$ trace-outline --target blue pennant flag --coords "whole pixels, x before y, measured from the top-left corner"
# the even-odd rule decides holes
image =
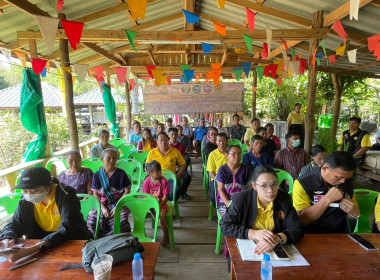
[[[246,76],[248,78],[251,66],[251,62],[242,62],[242,66]]]
[[[213,48],[213,45],[212,44],[202,43],[202,45],[203,51],[205,56],[206,54],[211,52]]]
[[[189,82],[193,79],[194,75],[194,70],[184,70],[185,79],[188,83]]]
[[[182,75],[180,78],[180,85],[182,86],[184,83],[184,78]]]
[[[320,53],[316,53],[315,57],[318,58],[322,58],[323,56],[323,52],[318,52]]]
[[[197,15],[188,11],[183,9],[183,12],[186,18],[186,21],[190,24],[195,24],[196,22],[200,23],[199,22],[200,17]]]
[[[47,68],[45,67],[41,73],[40,72],[41,77],[46,78],[47,72]]]

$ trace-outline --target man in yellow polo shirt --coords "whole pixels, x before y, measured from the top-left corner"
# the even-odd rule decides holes
[[[256,136],[256,131],[260,126],[260,120],[256,118],[253,118],[251,121],[251,127],[245,132],[244,137],[244,144],[248,145],[249,147],[251,144],[251,139],[255,134]]]
[[[353,175],[356,168],[356,163],[352,155],[346,152],[338,151],[327,156],[323,165],[320,169],[318,168],[311,171],[295,181],[293,188],[293,205],[297,212],[305,228],[306,232],[311,233],[343,233],[348,232],[349,226],[347,222],[347,216],[351,221],[350,226],[354,224],[354,219],[360,218],[360,212],[354,194],[354,187],[350,179]]]
[[[219,133],[217,136],[216,143],[218,147],[218,148],[210,153],[208,158],[207,161],[206,171],[209,172],[209,173],[211,180],[209,184],[210,199],[214,206],[215,206],[215,199],[214,180],[216,177],[218,171],[221,166],[227,163],[227,159],[226,155],[228,144],[228,139],[226,134],[224,133]]]
[[[349,153],[353,155],[357,163],[363,162],[364,156],[368,150],[372,146],[368,132],[360,129],[361,118],[353,116],[349,120],[349,130],[344,131],[339,140],[338,139],[339,150],[345,150]]]
[[[191,182],[191,176],[185,171],[186,167],[186,161],[178,150],[169,146],[169,139],[168,135],[164,132],[159,132],[157,138],[157,143],[158,147],[150,151],[147,158],[146,163],[148,163],[153,160],[155,160],[161,164],[161,169],[166,169],[172,171],[176,175],[177,181],[177,187],[176,200],[181,196],[189,201],[190,197],[187,193],[187,189]],[[169,200],[173,200],[173,181],[169,179],[169,186],[171,191],[169,195]],[[183,183],[181,185],[179,180],[182,179]]]

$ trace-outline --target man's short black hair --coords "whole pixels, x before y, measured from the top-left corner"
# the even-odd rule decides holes
[[[173,132],[171,131],[178,133],[178,129],[175,127],[171,127],[168,129],[168,133]]]
[[[98,135],[100,138],[102,134],[110,134],[110,132],[108,130],[104,129],[103,129],[99,131]]]
[[[355,121],[359,124],[360,124],[362,120],[360,119],[362,118],[354,116],[350,118],[349,117],[349,121]]]
[[[218,132],[218,129],[217,128],[213,126],[209,126],[208,129],[207,135],[208,134],[213,130],[217,132]]]
[[[258,121],[260,124],[260,120],[258,118],[254,118],[251,120],[251,124],[252,123],[256,121]]]
[[[299,133],[294,131],[289,131],[285,136],[286,141],[288,141],[291,137],[295,136],[299,136]]]
[[[310,151],[310,155],[313,157],[314,157],[318,154],[321,153],[326,152],[325,148],[321,145],[316,145],[312,146],[312,147]]]
[[[344,170],[345,171],[354,171],[356,168],[356,163],[354,158],[350,153],[343,151],[338,151],[329,155],[325,158],[324,165],[328,165],[329,167],[333,169],[340,168]]]
[[[169,138],[169,136],[165,133],[167,132],[162,131],[158,133],[157,136],[157,140],[160,135],[164,135],[168,140]]]
[[[298,106],[298,105],[302,106],[302,104],[300,103],[296,103],[294,106],[294,108]]]
[[[228,139],[228,138],[227,134],[222,132],[223,133],[219,133],[218,132],[217,137],[225,137],[227,141]]]
[[[267,131],[267,128],[265,127],[259,127],[256,131],[257,134],[260,134],[261,131]]]
[[[274,127],[275,126],[271,123],[267,123],[265,126],[266,128],[270,126],[270,127]]]
[[[257,134],[255,135],[251,138],[251,144],[255,142],[257,140],[265,141],[264,140],[264,138],[260,135]]]
[[[240,115],[236,114],[234,115],[233,116],[233,120],[236,116],[237,117],[240,119]]]

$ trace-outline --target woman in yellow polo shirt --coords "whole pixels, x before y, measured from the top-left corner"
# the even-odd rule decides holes
[[[301,107],[302,107],[301,103],[296,103],[294,107],[294,111],[289,114],[287,119],[288,123],[288,132],[293,131],[298,133],[300,137],[301,142],[299,147],[302,148],[304,147],[304,143],[305,131],[304,124],[305,116],[301,111]]]
[[[22,189],[23,195],[13,217],[0,233],[0,243],[3,248],[9,248],[8,251],[4,251],[0,252],[0,256],[6,258],[10,263],[44,249],[55,247],[67,240],[73,239],[80,240],[86,240],[90,238],[90,234],[80,211],[80,204],[74,189],[70,187],[62,187],[58,181],[52,178],[50,173],[47,169],[40,167],[34,167],[23,172],[18,185],[13,189]],[[41,241],[30,247],[22,248],[14,246],[18,239],[25,235],[29,239],[41,239]]]
[[[375,208],[375,225],[373,229],[373,232],[378,233],[380,232],[380,193],[377,198],[377,202]]]
[[[262,165],[255,168],[252,175],[252,188],[236,194],[232,198],[232,205],[229,206],[220,223],[222,233],[227,236],[234,238],[256,240],[257,245],[255,251],[256,254],[264,254],[272,249],[278,244],[292,244],[300,241],[303,237],[303,231],[302,224],[291,202],[290,197],[285,191],[279,189],[279,185],[275,171],[266,165]]]

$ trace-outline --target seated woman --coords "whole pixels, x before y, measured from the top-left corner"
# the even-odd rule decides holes
[[[241,159],[242,153],[241,149],[239,145],[232,145],[227,148],[227,164],[222,165],[219,169],[216,178],[217,185],[218,189],[217,200],[217,207],[221,215],[224,215],[226,209],[230,202],[233,195],[240,192],[244,190],[245,187],[249,181],[251,176],[252,170],[249,166],[240,163]]]
[[[300,173],[299,176],[300,177],[301,177],[315,168],[321,168],[327,155],[325,148],[321,145],[316,145],[312,147],[310,151],[310,155],[312,159],[312,162],[302,168]]]
[[[222,234],[231,238],[250,239],[258,241],[255,251],[256,254],[264,254],[270,251],[278,244],[292,244],[301,240],[304,234],[302,224],[291,202],[290,197],[286,192],[280,189],[275,170],[267,166],[263,165],[255,168],[252,175],[252,188],[237,194],[232,197],[232,204],[228,208],[220,223]]]
[[[262,136],[258,135],[254,135],[251,139],[250,152],[246,153],[243,157],[243,164],[253,167],[251,168],[253,169],[260,165],[267,165],[271,167],[273,167],[273,159],[266,153],[262,151],[262,150],[264,143],[264,139]]]
[[[82,162],[82,158],[79,151],[73,150],[66,153],[66,161],[68,165],[69,169],[65,170],[58,176],[58,180],[62,183],[75,189],[77,194],[92,194],[91,188],[93,175],[93,171],[89,168],[81,167]]]
[[[70,187],[62,186],[57,180],[52,178],[50,173],[47,169],[40,167],[34,167],[24,171],[21,176],[20,183],[13,189],[21,189],[23,193],[13,217],[0,233],[0,237],[3,247],[13,249],[6,252],[1,252],[0,256],[6,258],[8,261],[13,262],[42,250],[55,247],[69,239],[86,240],[90,238],[90,233],[87,228],[86,224],[80,211],[80,204],[74,189]],[[14,244],[24,235],[29,239],[41,239],[41,241],[30,247],[14,247]]]
[[[152,136],[151,131],[149,128],[144,128],[143,131],[143,136],[142,140],[138,143],[138,150],[143,150],[148,152],[152,149],[157,147],[156,141],[154,140]]]
[[[98,238],[112,235],[114,230],[114,213],[116,205],[120,198],[126,195],[130,192],[131,184],[127,174],[123,170],[116,167],[116,163],[118,159],[116,151],[112,149],[107,149],[102,152],[101,159],[104,165],[101,169],[94,174],[92,185],[93,196],[95,196],[101,203],[101,213],[99,227]],[[130,226],[128,220],[129,208],[123,207],[121,211],[121,232],[130,232]],[[91,211],[87,221],[87,225],[92,234],[95,235],[96,224],[97,220],[97,214],[95,210]]]

